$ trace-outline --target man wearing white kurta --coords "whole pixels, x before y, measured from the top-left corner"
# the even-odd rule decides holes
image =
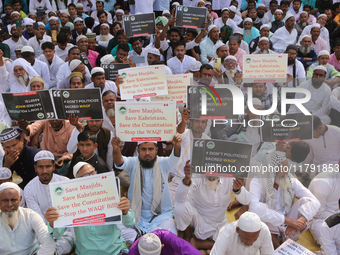
[[[314,115],[318,116],[324,124],[330,124],[331,120],[328,115],[330,110],[330,102],[331,90],[328,85],[324,81],[326,75],[327,69],[323,66],[316,66],[313,73],[313,78],[304,82],[299,85],[299,88],[303,88],[308,90],[311,94],[311,99],[307,103],[303,103],[303,106],[310,112]],[[297,105],[292,105],[287,113],[298,113],[301,111],[295,106]],[[305,93],[297,93],[295,96],[296,99],[305,97]]]
[[[8,45],[10,49],[10,56],[11,60],[15,60],[17,59],[15,51],[15,48],[19,45],[27,45],[28,42],[22,34],[22,29],[20,28],[17,29],[15,24],[14,24],[12,25],[11,26],[11,31],[12,37],[4,41],[3,42],[3,43]],[[18,31],[19,29],[19,33]]]
[[[314,217],[314,221],[312,224],[310,229],[313,236],[317,243],[321,245],[322,241],[320,240],[322,235],[320,231],[321,226],[326,219],[332,215],[340,212],[339,205],[340,183],[340,176],[339,172],[320,172],[312,181],[309,187],[309,189],[319,201],[321,205],[317,213]],[[330,168],[325,168],[330,171],[332,170],[331,166]]]
[[[260,217],[263,222],[267,224],[272,234],[274,248],[279,247],[278,235],[284,242],[288,237],[296,241],[301,233],[308,229],[310,223],[320,207],[320,203],[311,192],[300,183],[292,174],[288,173],[288,162],[284,153],[276,151],[266,155],[261,171],[265,172],[265,166],[268,171],[253,178],[250,184],[251,201],[249,205],[249,211],[256,213]],[[295,197],[301,198],[294,204]],[[270,171],[269,168],[276,169],[276,171]]]
[[[185,54],[186,50],[185,47],[185,43],[180,41],[175,44],[174,52],[176,56],[172,58],[171,58],[167,61],[167,65],[171,70],[173,75],[178,74],[182,74],[186,73],[189,69],[191,63],[196,61],[196,59]]]
[[[233,20],[229,18],[229,9],[227,8],[223,8],[221,11],[221,18],[215,19],[214,22],[214,26],[215,24],[220,32],[221,27],[228,25],[234,32],[238,27],[234,21]]]
[[[329,217],[322,223],[321,228],[321,247],[324,254],[329,254],[340,255],[340,215],[339,213]]]
[[[260,220],[259,216],[254,213],[246,212],[241,215],[238,221],[229,224],[222,228],[220,232],[213,248],[210,254],[213,255],[227,255],[238,254],[259,255],[261,252],[261,255],[270,255],[274,253],[274,249],[271,241],[271,237],[270,232],[267,226]]]
[[[68,180],[68,178],[52,173],[55,169],[55,160],[54,156],[51,152],[43,150],[37,153],[34,158],[35,166],[36,171],[38,175],[27,184],[24,191],[27,207],[31,209],[40,215],[43,219],[46,225],[48,223],[45,217],[45,214],[48,208],[52,206],[49,184],[55,182]],[[70,253],[72,249],[74,244],[74,235],[70,229],[64,233],[62,237],[56,239],[56,246],[59,254],[65,254]]]
[[[280,28],[276,30],[272,37],[270,39],[273,44],[273,47],[276,52],[283,53],[288,45],[297,43],[296,42],[297,36],[297,32],[295,28],[294,29],[295,20],[294,16],[290,14],[286,14],[285,26]]]
[[[39,32],[38,31],[39,36],[39,40],[37,37],[37,35],[33,37],[28,40],[28,45],[32,47],[34,49],[35,55],[38,58],[43,52],[43,50],[41,48],[42,44],[45,42],[52,42],[52,40],[50,36],[44,34],[45,32],[45,27],[44,23],[40,22],[38,22]]]
[[[323,26],[321,27],[322,26],[318,23],[314,23],[314,24],[306,26],[303,30],[299,38],[298,43],[299,45],[299,43],[305,35],[311,35],[311,31],[313,27],[319,27],[320,29],[320,33],[319,37],[323,39],[328,45],[329,43],[329,32],[327,28]]]
[[[210,25],[208,28],[209,37],[208,35],[203,41],[202,40],[199,46],[201,51],[200,58],[202,64],[207,64],[212,58],[216,56],[216,49],[220,47],[218,46],[224,45],[219,39],[219,31],[216,25]]]
[[[136,14],[140,12],[140,13],[144,14],[149,13],[153,13],[153,6],[154,0],[144,0],[142,1],[135,1],[135,4],[131,4],[129,5],[130,9],[130,14]],[[124,2],[127,2],[127,0],[124,0]]]

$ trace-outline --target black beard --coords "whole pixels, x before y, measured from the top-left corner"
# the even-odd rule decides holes
[[[288,58],[288,65],[290,65],[294,64],[295,60],[296,59],[292,60],[289,60]]]
[[[143,168],[153,168],[154,165],[157,157],[157,155],[154,159],[146,161],[142,160],[139,156],[140,166]]]
[[[257,14],[257,15],[260,19],[264,17],[264,13],[262,14]]]

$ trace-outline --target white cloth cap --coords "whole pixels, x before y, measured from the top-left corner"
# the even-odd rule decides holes
[[[252,100],[253,106],[256,105],[262,106],[261,100],[257,98],[253,98]]]
[[[30,46],[26,46],[28,45],[24,46],[23,46],[21,50],[21,53],[25,52],[29,52],[34,53],[34,49]]]
[[[198,61],[193,61],[190,63],[189,70],[192,72],[196,72],[200,71],[200,67],[202,66],[202,63]]]
[[[0,192],[1,192],[6,189],[15,189],[19,194],[20,197],[20,191],[21,191],[19,186],[16,184],[12,182],[4,182],[6,183],[2,183],[0,186]]]
[[[325,55],[329,56],[331,54],[326,50],[322,50],[318,53],[318,57]]]
[[[301,16],[301,14],[306,14],[308,17],[308,13],[306,11],[302,11],[299,16]]]
[[[225,7],[221,9],[221,13],[224,11],[228,10],[229,12],[229,8]]]
[[[264,7],[266,6],[262,3],[261,3],[259,4],[258,4],[256,8],[263,7]]]
[[[22,45],[18,45],[16,46],[14,51],[20,51],[21,53],[21,51],[24,46]]]
[[[78,17],[76,18],[75,19],[73,23],[80,22],[78,21],[83,22],[85,21],[81,18],[79,17]]]
[[[321,27],[319,23],[315,23],[311,25],[311,29],[315,27],[316,27],[320,28]]]
[[[6,167],[0,167],[0,180],[6,180],[11,178],[12,176],[12,174],[11,170]]]
[[[65,10],[60,10],[60,14],[67,14],[69,17],[69,14],[68,9],[63,9]]]
[[[200,0],[196,3],[199,4],[197,3],[201,2],[205,4],[205,1],[204,0]]]
[[[161,56],[160,52],[157,48],[153,48],[149,50],[148,53],[155,54],[153,55]]]
[[[279,13],[283,14],[283,11],[280,9],[278,9],[273,13],[275,14],[277,12],[281,12]]]
[[[73,72],[81,63],[82,65],[82,61],[77,59],[74,59],[70,62],[69,67],[71,72]]]
[[[120,9],[119,8],[116,12],[116,13],[120,13],[124,14],[124,10]]]
[[[251,232],[251,233],[260,231],[262,227],[261,221],[259,216],[256,214],[252,212],[246,212],[242,214],[237,222],[237,226],[240,227],[238,228],[245,232]]]
[[[141,237],[138,243],[138,250],[140,254],[141,255],[159,255],[161,252],[162,244],[158,236],[153,233],[147,233]]]
[[[262,37],[259,39],[259,43],[260,42],[264,40],[269,42],[269,39],[266,37]]]
[[[233,35],[237,34],[244,35],[244,32],[242,28],[237,27],[234,31],[233,34]]]
[[[210,31],[214,28],[219,28],[215,25],[210,25],[208,28],[208,33],[210,33]]]
[[[232,6],[229,7],[229,10],[235,13],[237,12],[237,11],[236,7],[232,5]]]
[[[314,68],[314,72],[316,70],[322,70],[326,72],[327,74],[327,70],[326,67],[325,67],[321,65],[317,66]]]
[[[53,20],[57,20],[58,22],[58,18],[54,16],[51,16],[48,20],[48,21]]]
[[[24,22],[25,26],[29,25],[33,26],[33,25],[35,21],[29,18],[24,18]]]
[[[45,24],[42,22],[37,22],[37,24],[45,27]]]
[[[229,59],[231,59],[235,61],[236,63],[237,61],[237,60],[235,56],[230,55],[228,56],[223,60],[225,61]]]
[[[320,17],[326,17],[327,19],[327,15],[325,14],[321,14],[318,16],[318,20]]]
[[[20,15],[20,13],[16,11],[13,11],[11,14],[11,15],[16,14]]]
[[[270,28],[268,24],[264,24],[260,27],[260,31],[264,28],[266,28],[264,27]]]
[[[301,38],[301,42],[305,37],[309,37],[311,40],[311,36],[307,34],[306,34]]]
[[[77,178],[77,174],[82,167],[88,164],[89,163],[83,162],[78,162],[73,168],[73,174],[75,178]]]
[[[99,26],[105,26],[109,28],[110,28],[108,24],[107,23],[103,23]]]
[[[205,2],[205,6],[210,5],[212,4],[209,2]]]
[[[23,58],[19,58],[12,62],[11,69],[9,76],[9,80],[10,84],[17,82],[17,78],[14,74],[14,68],[15,66],[19,66],[23,67],[28,74],[30,78],[37,76],[40,76],[35,70],[31,64],[32,63],[30,63],[24,59]]]
[[[245,24],[245,22],[249,22],[253,23],[253,20],[251,18],[247,17],[246,19],[245,17],[243,24]]]
[[[171,5],[174,6],[174,5],[178,6],[181,5],[177,2],[175,2]]]
[[[91,76],[97,73],[101,73],[105,74],[105,72],[103,68],[101,67],[96,67],[92,69],[91,72]]]
[[[293,17],[295,22],[295,18],[294,15],[293,15],[289,13],[287,13],[285,17],[285,22],[286,22],[291,18]]]
[[[84,38],[88,40],[88,38],[84,35],[80,35],[76,38],[76,42],[80,41],[79,40]]]
[[[139,146],[140,144],[150,142],[157,144],[157,141],[139,141],[137,145]]]
[[[34,162],[36,162],[40,160],[48,159],[54,161],[55,159],[54,155],[49,151],[45,150],[41,150],[43,151],[39,151],[34,157]]]
[[[170,14],[169,10],[164,10],[162,13],[162,15],[166,14]]]
[[[100,59],[102,65],[103,64],[108,64],[112,63],[115,59],[111,54],[108,54],[104,56]]]
[[[82,3],[77,3],[76,6],[76,8],[83,7],[84,7]]]

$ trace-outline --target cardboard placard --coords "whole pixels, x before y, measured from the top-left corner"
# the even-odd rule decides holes
[[[128,37],[134,37],[151,35],[155,34],[155,17],[154,13],[147,13],[145,14],[139,14],[124,16],[123,19],[123,26]]]
[[[176,16],[176,21],[175,25],[176,27],[195,28],[204,28],[204,23],[206,22],[207,14],[207,9],[205,8],[193,7],[181,6],[177,6],[176,11],[175,18]]]
[[[123,69],[125,69],[130,67],[128,63],[114,63],[110,64],[102,64],[102,67],[105,71],[105,79],[108,80],[116,82],[116,77],[118,74],[118,70]]]
[[[316,254],[312,252],[307,249],[301,245],[290,239],[287,240],[275,250],[274,255],[314,255]]]

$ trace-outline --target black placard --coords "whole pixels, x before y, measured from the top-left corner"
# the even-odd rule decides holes
[[[130,67],[128,63],[113,63],[111,64],[103,64],[101,65],[102,67],[105,71],[105,79],[108,80],[112,81],[116,81],[116,77],[118,74],[118,70],[128,68]]]
[[[193,172],[199,174],[206,174],[215,176],[230,177],[247,177],[247,172],[244,166],[249,166],[251,157],[252,147],[250,144],[210,139],[193,139],[193,148],[191,158],[191,164],[194,167]]]
[[[93,67],[92,66],[88,59],[87,55],[83,52],[83,53],[80,54],[80,58],[82,59],[80,59],[84,64],[84,65],[88,67],[89,71],[91,71]]]
[[[290,141],[297,140],[307,140],[313,138],[313,120],[312,115],[305,115],[302,113],[298,113],[296,114],[289,114],[285,115],[275,114],[268,115],[263,117],[264,124],[261,128],[261,134],[263,142],[276,142],[280,140],[286,140]],[[269,121],[274,120],[276,121]]]
[[[177,6],[176,11],[176,22],[175,26],[177,27],[194,28],[204,28],[204,24],[206,21],[207,13],[207,9],[205,8],[193,7],[181,6]]]
[[[51,91],[52,97],[55,107],[58,119],[68,119],[70,114],[74,114],[79,117],[79,121],[80,120],[103,119],[101,93],[99,88],[92,89],[78,89],[56,90],[52,89]]]
[[[123,20],[125,32],[128,36],[129,37],[134,37],[150,35],[155,34],[155,17],[154,13],[148,13],[144,14],[141,14],[124,16]]]
[[[17,121],[23,119],[29,121],[41,120],[48,119],[56,119],[56,118],[52,102],[48,90],[43,90],[39,91],[35,91],[23,93],[2,93],[3,100],[7,110],[10,117],[13,121]]]

